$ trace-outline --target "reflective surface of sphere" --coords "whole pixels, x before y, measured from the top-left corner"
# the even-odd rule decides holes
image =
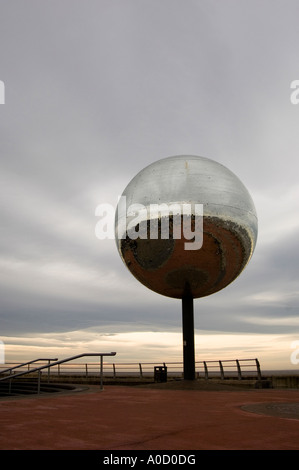
[[[197,298],[210,295],[226,287],[242,272],[252,255],[256,244],[258,223],[254,204],[250,195],[243,184],[229,169],[214,161],[203,157],[183,155],[167,158],[157,161],[140,171],[131,181],[125,189],[116,211],[115,232],[118,251],[123,261],[133,275],[143,284],[153,291],[169,297],[180,298],[187,294]],[[190,237],[186,239],[183,223],[183,207],[191,210],[186,219],[190,230],[195,235],[199,227],[202,227],[202,242],[197,250]],[[169,222],[169,236],[162,231],[164,218]],[[195,209],[202,207],[202,219]],[[177,231],[178,226],[181,231],[180,238]],[[158,213],[151,209],[159,207]]]

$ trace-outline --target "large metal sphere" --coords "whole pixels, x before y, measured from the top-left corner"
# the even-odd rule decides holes
[[[165,158],[150,165],[141,171],[133,178],[124,191],[122,201],[126,198],[126,205],[119,203],[116,211],[115,234],[119,254],[130,271],[139,281],[153,291],[169,297],[180,298],[187,294],[197,298],[207,296],[221,290],[229,284],[241,273],[253,254],[257,237],[257,216],[252,198],[243,184],[232,172],[222,165],[212,160],[203,157],[183,155]],[[148,208],[153,204],[163,203],[192,204],[203,204],[203,242],[200,250],[186,249],[185,238],[153,239],[149,237],[132,239],[124,229],[132,218],[127,210],[135,204],[140,204]],[[149,211],[147,211],[146,224],[150,223]]]

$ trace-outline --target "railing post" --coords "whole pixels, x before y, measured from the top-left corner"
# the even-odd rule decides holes
[[[219,363],[221,376],[221,380],[224,380],[224,371],[222,362],[220,359]]]
[[[142,369],[142,365],[143,364],[139,363],[140,377],[141,378],[143,378]]]
[[[116,370],[115,363],[113,363],[113,377],[115,380],[116,376]]]
[[[206,363],[204,360],[203,365],[204,363],[205,376],[205,380],[208,380],[208,368]]]
[[[255,359],[257,370],[258,380],[261,380],[261,373],[260,364],[258,359]]]
[[[241,380],[242,378],[241,369],[240,365],[239,360],[236,360],[237,367],[238,373],[238,379]]]
[[[39,370],[38,373],[38,388],[37,393],[40,394],[40,390],[41,378],[41,370]]]
[[[100,389],[103,390],[103,357],[101,354],[100,359],[101,368],[100,371]]]
[[[87,379],[88,377],[88,365],[86,362],[85,367],[85,373]]]
[[[48,384],[50,381],[50,360],[48,360],[48,366],[49,364],[48,371]]]

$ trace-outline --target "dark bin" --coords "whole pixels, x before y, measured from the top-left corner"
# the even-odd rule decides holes
[[[167,367],[165,366],[155,366],[154,369],[154,381],[157,382],[167,382]]]

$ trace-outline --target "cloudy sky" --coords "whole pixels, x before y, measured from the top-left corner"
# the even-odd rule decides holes
[[[221,292],[195,301],[196,360],[258,357],[263,368],[299,368],[291,363],[292,342],[299,341],[299,217],[299,105],[292,104],[290,83],[299,78],[298,47],[298,0],[28,0],[0,0],[0,79],[5,83],[5,104],[0,105],[1,134],[0,147],[1,206],[0,259],[0,340],[4,343],[6,361],[27,360],[46,355],[62,358],[83,352],[116,351],[118,362],[182,360],[181,306],[179,301],[159,296],[137,282],[122,263],[113,240],[100,240],[95,236],[96,208],[101,203],[117,204],[118,197],[135,174],[149,164],[167,156],[184,154],[205,156],[224,164],[243,181],[255,202],[259,221],[258,243],[251,262],[237,280]]]

